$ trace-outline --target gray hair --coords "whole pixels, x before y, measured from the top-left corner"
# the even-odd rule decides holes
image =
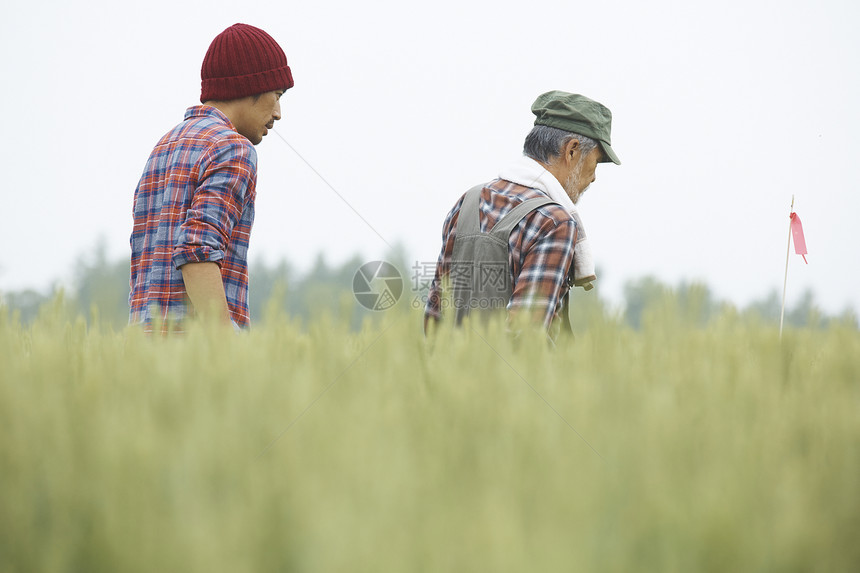
[[[543,125],[535,125],[525,139],[523,153],[530,158],[543,163],[548,163],[561,155],[563,147],[573,139],[578,140],[583,158],[597,146],[597,141],[586,136]]]

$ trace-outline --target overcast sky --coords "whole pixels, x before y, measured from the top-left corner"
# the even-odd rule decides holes
[[[860,214],[860,4],[856,0],[583,2],[185,2],[154,0],[146,3],[94,2],[17,2],[5,8],[0,28],[3,128],[0,150],[0,291],[70,280],[75,259],[105,237],[111,257],[128,257],[133,192],[153,144],[199,101],[201,59],[214,36],[237,21],[260,26],[285,49],[297,85],[282,98],[284,118],[259,146],[258,212],[251,240],[251,259],[286,260],[305,270],[321,251],[332,264],[357,253],[369,261],[384,255],[389,245],[402,244],[413,261],[434,262],[439,253],[442,220],[459,196],[472,185],[495,178],[499,169],[517,157],[534,119],[529,108],[536,95],[552,89],[583,93],[613,110],[613,145],[623,165],[603,164],[580,206],[601,276],[596,284],[604,295],[617,299],[624,280],[651,274],[670,284],[694,280],[707,282],[718,296],[742,305],[782,288],[791,197],[806,229],[809,266],[792,253],[789,274],[789,303],[811,287],[825,311],[860,308],[860,276],[856,219]]]

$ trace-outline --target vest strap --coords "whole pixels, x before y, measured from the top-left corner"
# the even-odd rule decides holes
[[[456,236],[459,237],[476,234],[480,233],[480,216],[479,203],[481,192],[485,185],[481,184],[470,189],[465,195],[460,208],[456,228]]]
[[[488,233],[499,236],[507,240],[514,227],[529,213],[547,204],[556,203],[551,199],[547,197],[545,198],[534,198],[526,200],[515,207],[500,219]]]

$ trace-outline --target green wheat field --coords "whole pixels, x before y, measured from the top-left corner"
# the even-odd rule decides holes
[[[776,328],[725,309],[702,326],[686,320],[669,303],[646,312],[639,330],[608,313],[590,317],[588,328],[552,349],[538,336],[444,329],[431,343],[422,338],[420,313],[402,309],[383,312],[357,330],[327,314],[303,324],[280,314],[242,335],[194,326],[184,337],[148,338],[136,329],[114,329],[68,314],[57,300],[26,326],[10,310],[0,308],[0,572],[518,571],[678,571],[860,571],[860,334],[853,324],[786,330],[781,341]]]

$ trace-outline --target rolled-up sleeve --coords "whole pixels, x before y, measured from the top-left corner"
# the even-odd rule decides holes
[[[233,229],[241,217],[245,205],[254,198],[249,196],[253,191],[252,181],[256,172],[256,152],[250,142],[239,135],[217,142],[208,150],[201,163],[198,183],[184,221],[181,225],[175,239],[172,256],[172,261],[176,269],[187,263],[204,262],[220,263],[225,256],[225,251]]]

